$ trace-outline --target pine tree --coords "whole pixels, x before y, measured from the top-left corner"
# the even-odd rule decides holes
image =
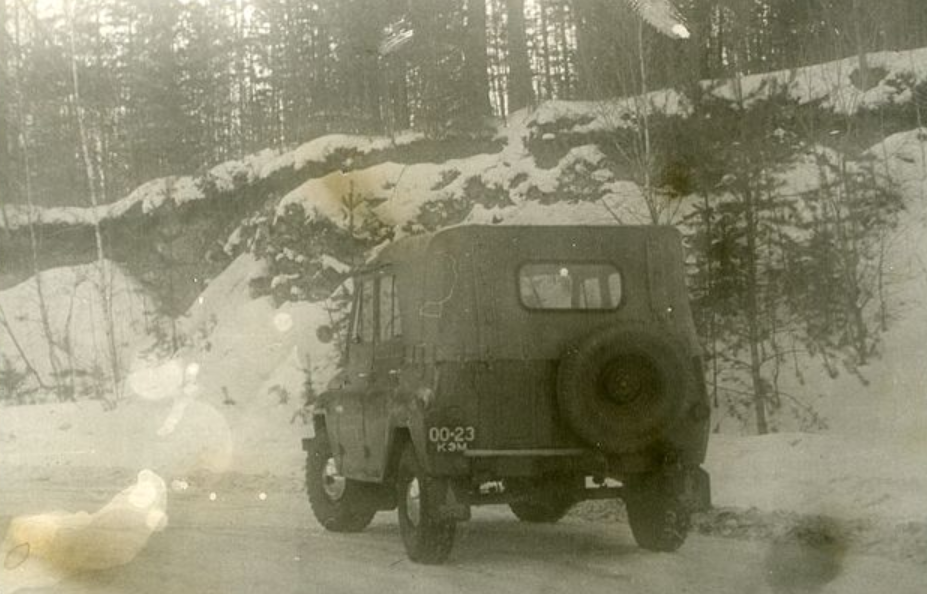
[[[487,9],[486,0],[466,0],[466,35],[464,49],[464,58],[467,71],[464,86],[469,92],[467,102],[473,117],[478,118],[492,116],[492,110],[489,99],[489,82],[487,48],[487,30],[486,15]]]
[[[9,127],[10,115],[10,90],[12,81],[7,70],[9,52],[8,39],[6,0],[0,0],[0,225],[3,229],[0,233],[0,239],[8,239],[8,222],[5,205],[10,199],[13,186],[11,182],[12,170]]]
[[[507,52],[509,71],[509,77],[507,82],[508,94],[508,110],[512,112],[532,105],[534,100],[531,69],[528,54],[525,15],[525,0],[506,0],[506,18]]]

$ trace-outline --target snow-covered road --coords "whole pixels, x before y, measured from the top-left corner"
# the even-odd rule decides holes
[[[826,551],[789,544],[693,536],[678,554],[656,554],[637,549],[626,525],[615,522],[599,524],[571,517],[554,526],[521,525],[503,507],[478,508],[473,521],[461,526],[457,544],[447,566],[427,567],[411,564],[404,555],[394,513],[381,513],[365,533],[349,535],[327,533],[314,521],[305,499],[290,481],[274,478],[241,476],[168,496],[168,528],[152,535],[146,547],[129,564],[100,572],[62,577],[59,583],[28,592],[173,593],[195,594],[354,592],[469,592],[478,593],[605,592],[664,593],[673,592],[740,593],[749,592],[813,592],[866,593],[884,591],[890,585],[894,594],[927,592],[927,575],[922,568],[882,558],[844,554],[839,544]],[[34,471],[21,467],[7,468],[0,486],[0,531],[5,532],[12,516],[55,510],[95,510],[105,503],[132,474],[117,470],[84,473],[78,468]],[[1,570],[0,592],[6,594],[31,585],[14,581],[12,571]]]

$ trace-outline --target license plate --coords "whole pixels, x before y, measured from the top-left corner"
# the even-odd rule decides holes
[[[436,426],[429,428],[428,437],[429,441],[434,444],[437,452],[444,453],[462,452],[467,450],[469,446],[475,439],[475,428],[472,426]]]

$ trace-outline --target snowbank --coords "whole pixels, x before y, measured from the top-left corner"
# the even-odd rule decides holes
[[[141,185],[124,198],[113,203],[92,207],[30,207],[23,205],[8,205],[4,207],[5,220],[0,218],[0,225],[12,229],[24,227],[31,223],[51,225],[90,225],[122,217],[135,208],[146,214],[167,203],[180,204],[207,198],[206,188],[214,188],[220,192],[230,192],[238,187],[267,178],[284,169],[299,170],[313,163],[322,165],[337,154],[365,155],[378,151],[415,142],[422,138],[421,134],[407,133],[393,138],[344,135],[340,134],[325,136],[308,142],[293,150],[285,152],[268,149],[214,166],[203,175],[173,176],[151,180]]]
[[[923,332],[927,325],[927,130],[912,130],[891,136],[866,152],[877,159],[875,168],[881,182],[889,184],[902,195],[906,207],[899,217],[899,226],[890,235],[884,257],[885,290],[889,319],[888,329],[879,336],[878,353],[867,365],[858,367],[856,375],[848,372],[837,362],[838,378],[829,377],[819,362],[805,356],[797,359],[802,371],[800,379],[784,370],[779,384],[785,393],[798,394],[825,418],[832,432],[853,436],[856,441],[878,447],[883,443],[904,444],[927,459],[927,451],[919,437],[927,432],[927,343]],[[814,187],[814,166],[797,162],[795,169],[786,174],[791,188],[805,191]]]
[[[323,303],[288,303],[276,309],[270,297],[251,299],[248,280],[263,269],[251,254],[243,254],[212,281],[190,309],[184,323],[185,334],[196,337],[178,356],[187,365],[194,363],[199,366],[197,381],[199,392],[197,401],[212,406],[228,425],[233,441],[232,469],[288,474],[299,471],[302,463],[299,439],[310,434],[298,412],[302,408],[304,384],[307,370],[311,370],[314,389],[322,392],[335,371],[334,367],[338,354],[332,346],[318,342],[315,328],[330,323],[332,315]]]
[[[202,473],[245,472],[288,476],[300,473],[303,459],[298,440],[312,433],[297,413],[301,408],[306,367],[311,367],[315,388],[323,390],[334,371],[335,351],[315,339],[315,327],[329,323],[329,312],[320,304],[289,304],[276,310],[269,298],[251,300],[247,280],[260,265],[249,255],[242,256],[210,283],[185,320],[183,329],[191,339],[190,345],[168,361],[142,355],[144,342],[126,351],[136,353],[126,385],[126,396],[114,411],[106,411],[97,402],[0,407],[0,459],[5,464],[51,467],[62,465],[140,469],[150,468],[168,480]]]
[[[878,77],[869,89],[860,88],[858,58],[854,57],[810,66],[742,77],[739,81],[740,91],[732,80],[717,84],[703,81],[702,85],[716,96],[733,101],[740,94],[748,105],[753,101],[764,98],[771,92],[783,90],[800,105],[817,104],[836,113],[850,115],[894,104],[908,103],[912,100],[913,86],[927,81],[927,48],[896,52],[874,52],[867,55],[871,76]]]
[[[925,508],[923,495],[927,490],[927,458],[922,439],[917,442],[875,442],[844,435],[775,434],[759,437],[713,435],[710,442],[707,469],[711,473],[714,505],[722,507],[755,508],[766,511],[786,510],[809,516],[824,516],[843,519],[873,519],[897,523],[924,520]]]
[[[397,237],[455,223],[562,224],[629,224],[650,222],[642,195],[636,184],[616,179],[614,173],[605,166],[606,157],[595,144],[572,148],[553,168],[543,168],[537,164],[517,134],[511,134],[502,154],[484,154],[437,163],[400,164],[388,162],[360,170],[333,173],[321,178],[311,179],[285,196],[278,204],[277,214],[283,214],[289,204],[300,204],[310,218],[321,216],[346,229],[350,220],[343,198],[352,195],[360,201],[352,219],[356,229],[371,220],[394,229]],[[579,186],[587,188],[585,192],[575,191]]]
[[[289,151],[266,150],[217,165],[202,175],[162,178],[146,182],[122,200],[95,208],[63,207],[30,209],[19,204],[5,207],[6,220],[0,223],[14,229],[32,222],[47,224],[86,225],[121,217],[136,207],[147,213],[169,201],[177,204],[206,198],[205,188],[212,187],[227,193],[240,185],[266,179],[284,170],[300,171],[311,164],[324,164],[343,154],[349,169],[352,156],[361,156],[422,141],[421,133],[408,132],[390,138],[335,134],[315,139]],[[844,115],[913,101],[913,87],[927,82],[927,48],[898,52],[877,52],[867,55],[872,76],[879,78],[867,89],[860,88],[857,57],[787,70],[744,76],[737,80],[702,81],[701,88],[719,98],[734,101],[741,97],[747,105],[781,91],[801,105],[816,105]],[[469,165],[447,162],[442,169],[460,169],[463,182],[479,170],[487,183],[511,190],[518,197],[526,192],[525,184],[508,185],[528,174],[539,189],[551,186],[536,176],[538,170],[528,170],[508,157],[525,153],[521,141],[535,133],[548,140],[553,137],[550,126],[580,134],[611,131],[636,125],[637,118],[646,113],[685,117],[692,109],[683,95],[672,89],[660,89],[639,97],[600,101],[548,101],[530,113],[523,111],[510,114],[507,126],[499,135],[509,142],[501,155],[473,159]],[[415,165],[413,171],[398,173],[402,167],[394,164],[366,179],[358,172],[352,172],[345,181],[338,172],[320,180],[311,180],[288,200],[306,201],[306,195],[320,196],[312,202],[330,216],[338,215],[338,202],[325,199],[343,184],[357,183],[357,192],[383,199],[385,193],[394,198],[400,211],[394,218],[403,218],[408,213],[402,209],[403,196],[426,187],[425,182],[407,183],[405,191],[385,192],[406,177],[430,181],[429,190],[442,179],[424,165]]]
[[[717,98],[733,102],[742,101],[747,107],[776,93],[782,93],[800,105],[815,105],[838,114],[851,115],[893,105],[902,105],[912,102],[914,87],[927,82],[927,48],[897,52],[877,52],[868,54],[870,74],[875,80],[870,81],[871,88],[861,88],[856,57],[791,69],[743,76],[738,79],[708,80],[699,83],[703,91]],[[692,107],[684,96],[673,90],[657,90],[642,96],[603,101],[550,101],[543,104],[533,113],[527,124],[542,140],[552,140],[556,130],[569,129],[572,133],[583,135],[634,127],[642,116],[654,114],[687,117]]]
[[[105,329],[104,300],[99,288],[101,276],[97,263],[46,270],[40,275],[50,329],[55,344],[54,351],[60,369],[83,376],[95,373],[107,373],[110,365]],[[54,385],[52,357],[42,319],[37,281],[33,278],[0,292],[0,308],[9,328],[0,322],[0,354],[9,359],[19,371],[27,370],[23,355],[48,385]],[[130,347],[146,336],[146,326],[153,303],[148,293],[116,264],[107,261],[105,266],[112,289],[111,299],[116,345],[123,355],[130,351]],[[90,389],[100,381],[79,376],[77,383],[80,388]],[[36,388],[34,378],[30,377],[25,389]],[[124,355],[120,360],[120,366],[127,362]]]

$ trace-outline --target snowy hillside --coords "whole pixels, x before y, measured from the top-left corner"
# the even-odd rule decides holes
[[[867,442],[889,441],[896,445],[912,447],[927,428],[927,377],[923,363],[927,358],[927,340],[924,335],[927,323],[927,202],[927,129],[894,134],[866,151],[877,157],[884,168],[885,182],[897,188],[903,196],[906,208],[899,225],[887,245],[885,268],[892,322],[882,338],[879,358],[858,370],[858,375],[844,373],[833,379],[817,365],[804,366],[801,378],[785,375],[783,382],[784,391],[806,395],[832,428]],[[793,188],[814,179],[814,173],[803,175],[800,167],[793,172],[785,172]]]
[[[140,333],[133,334],[134,342],[122,350],[127,358],[124,397],[115,410],[106,412],[97,402],[0,408],[0,460],[16,464],[135,467],[151,468],[166,477],[183,478],[199,472],[221,473],[230,470],[291,475],[301,466],[299,440],[307,431],[300,411],[306,370],[311,367],[316,385],[322,389],[333,372],[334,352],[316,341],[314,328],[329,321],[329,314],[322,304],[301,303],[275,308],[269,298],[251,299],[247,279],[259,268],[251,256],[243,255],[207,288],[183,322],[192,339],[189,345],[171,357],[160,357],[150,350],[151,340]],[[15,293],[7,291],[3,297],[10,306]],[[50,285],[60,290],[71,285]],[[67,278],[60,270],[54,278]],[[82,337],[92,337],[88,327]]]
[[[397,236],[431,230],[441,226],[460,223],[559,224],[639,224],[648,222],[646,208],[639,189],[634,183],[618,179],[605,165],[606,157],[597,145],[574,146],[554,167],[541,167],[524,144],[528,131],[525,125],[531,116],[523,111],[510,116],[509,125],[500,131],[506,142],[501,152],[436,163],[397,164],[385,163],[364,169],[333,173],[325,177],[308,181],[284,197],[278,204],[277,213],[282,214],[290,204],[299,204],[310,216],[317,214],[344,228],[348,223],[340,197],[352,191],[363,199],[354,224],[362,225],[364,219],[371,219],[396,231]]]
[[[309,171],[340,156],[359,157],[412,145],[424,139],[420,134],[406,133],[391,138],[331,135],[315,139],[289,151],[266,150],[217,165],[201,175],[157,179],[143,185],[121,200],[96,208],[61,207],[29,209],[14,205],[5,207],[0,225],[10,229],[20,228],[32,222],[54,225],[90,225],[97,221],[117,220],[135,209],[147,213],[167,203],[180,204],[202,200],[284,172]],[[892,106],[902,106],[918,100],[914,95],[918,86],[927,82],[927,48],[900,52],[876,52],[868,55],[869,65],[877,79],[868,89],[860,89],[856,80],[858,60],[851,58],[788,70],[745,76],[736,81],[702,81],[700,85],[704,92],[720,99],[735,101],[742,97],[746,105],[777,93],[783,93],[799,105],[812,106],[835,114],[850,115]],[[642,111],[671,116],[686,116],[692,108],[684,96],[672,90],[659,90],[641,98],[594,102],[572,101],[549,101],[529,114],[512,114],[507,132],[509,155],[514,145],[511,140],[556,140],[556,131],[568,130],[572,134],[587,134],[631,127]],[[476,169],[481,164],[491,171],[501,165],[506,170],[510,165],[504,152],[471,164]],[[365,180],[358,190],[376,188],[386,180],[396,183],[399,176],[394,170],[393,175]],[[486,175],[488,182],[521,179],[517,165],[513,172]],[[573,159],[590,161],[593,166],[598,158],[583,148]],[[316,182],[326,185],[348,183],[336,175],[329,180]],[[538,188],[551,188],[555,176],[547,180],[537,180]],[[440,171],[426,171],[423,179],[437,181],[434,175]],[[435,187],[421,183],[418,189]],[[569,161],[559,167],[570,167]]]
[[[104,321],[110,314],[105,311],[100,290],[101,278],[99,265],[86,265],[48,270],[41,273],[39,283],[34,278],[0,293],[0,311],[2,327],[0,334],[0,356],[5,357],[9,365],[5,371],[26,374],[24,381],[29,390],[36,390],[37,381],[31,372],[27,373],[26,360],[45,385],[53,385],[55,368],[69,376],[74,372],[73,380],[79,396],[95,393],[101,380],[109,374],[108,344]],[[116,264],[106,263],[106,274],[111,288],[111,316],[114,321],[115,344],[120,353],[120,366],[126,366],[132,350],[152,330],[151,309],[153,304],[149,295]],[[47,400],[47,394],[29,394],[26,399]],[[40,285],[48,316],[43,316],[39,294]],[[46,340],[51,334],[53,346]]]
[[[248,280],[263,272],[261,264],[245,252],[211,282],[181,322],[190,344],[169,361],[135,357],[129,379],[129,401],[110,414],[91,404],[4,409],[2,451],[7,463],[143,466],[180,476],[192,470],[266,472],[296,476],[300,471],[298,440],[308,432],[298,414],[305,368],[310,365],[316,389],[323,388],[333,371],[336,352],[315,340],[314,328],[331,320],[325,303],[289,302],[277,308],[269,297],[252,298]],[[865,370],[869,386],[850,376],[808,378],[803,389],[817,396],[815,403],[829,420],[832,435],[789,434],[759,438],[717,437],[711,444],[708,467],[715,477],[718,505],[796,510],[802,513],[917,520],[920,509],[918,495],[927,485],[917,478],[927,476],[927,455],[917,446],[927,426],[923,362],[927,352],[921,333],[927,322],[922,265],[927,249],[927,179],[919,156],[927,147],[922,133],[914,131],[889,138],[872,151],[889,154],[892,178],[903,187],[910,210],[890,262],[901,321],[886,336],[885,355]],[[556,222],[610,224],[614,220],[594,202],[574,204],[527,201],[492,210],[476,204],[467,220],[503,219],[524,222]],[[479,159],[416,167],[407,187],[375,208],[400,228],[420,221],[421,196],[430,197],[427,173],[469,168],[477,176]],[[320,190],[327,183],[314,179],[282,201],[302,200],[322,215],[330,202]],[[198,368],[193,404],[182,406],[185,368],[194,363]],[[48,276],[51,294],[65,294],[78,270]],[[378,180],[398,171],[395,165],[386,164],[353,174],[359,179]],[[2,294],[8,309],[16,303],[21,310],[27,286]],[[141,449],[123,447],[128,435],[143,437]],[[170,417],[176,417],[177,432],[158,435]],[[546,173],[527,176],[526,185],[547,183]],[[137,332],[137,353],[146,344]],[[423,176],[426,180],[416,193],[414,183]]]
[[[239,187],[269,178],[281,172],[297,172],[321,165],[340,155],[364,156],[376,152],[411,144],[422,139],[421,135],[411,133],[391,138],[332,135],[312,140],[291,151],[264,150],[237,160],[228,161],[215,166],[202,175],[162,178],[145,183],[121,200],[94,208],[69,207],[31,208],[15,205],[6,206],[0,219],[0,226],[12,229],[24,227],[31,223],[53,225],[88,225],[120,219],[135,209],[146,214],[165,205],[178,205],[207,199],[210,195],[228,193]]]
[[[461,223],[606,225],[651,222],[653,213],[640,186],[610,164],[609,148],[593,141],[596,134],[625,126],[638,106],[628,103],[552,103],[514,115],[497,133],[499,152],[428,162],[403,162],[389,158],[391,149],[421,141],[417,134],[395,138],[323,137],[286,154],[267,151],[213,168],[205,177],[152,181],[121,201],[98,209],[48,209],[33,214],[44,223],[87,225],[97,219],[117,220],[132,209],[148,212],[161,206],[203,200],[285,171],[299,179],[269,202],[273,208],[244,219],[224,244],[231,263],[208,283],[185,315],[176,320],[182,347],[169,355],[148,332],[146,313],[153,298],[114,265],[114,313],[125,381],[124,396],[114,411],[104,411],[97,402],[53,403],[50,394],[36,394],[46,405],[0,407],[0,459],[4,465],[151,468],[169,481],[233,472],[298,477],[303,470],[299,440],[310,432],[301,415],[307,370],[318,392],[334,373],[338,353],[317,341],[314,330],[343,314],[330,300],[289,299],[306,293],[255,291],[255,280],[271,275],[270,289],[288,284],[299,274],[280,270],[315,262],[340,280],[353,256],[314,236],[287,238],[286,224],[324,223],[350,239],[364,240],[364,257],[394,238]],[[877,344],[877,355],[851,372],[826,373],[813,353],[800,352],[792,360],[803,371],[778,378],[784,393],[798,394],[826,421],[827,431],[803,435],[785,421],[781,435],[742,437],[743,424],[718,408],[714,423],[725,433],[712,440],[707,465],[714,478],[716,505],[848,518],[873,518],[891,523],[924,522],[919,495],[927,490],[927,454],[922,436],[927,432],[927,339],[927,130],[912,129],[883,139],[865,152],[877,161],[877,181],[901,193],[905,208],[883,256],[891,321]],[[869,90],[859,90],[852,82],[852,60],[740,80],[744,97],[755,97],[778,85],[795,101],[842,114],[910,102],[910,86],[927,81],[927,50],[870,57],[883,79]],[[60,358],[86,379],[99,364],[102,301],[92,285],[92,266],[50,270],[41,276]],[[34,281],[0,292],[1,313],[13,332],[0,331],[0,353],[24,374],[23,353],[43,379],[52,374],[37,305]],[[833,148],[810,142],[802,155],[777,172],[779,191],[798,201],[831,183],[814,158],[836,154]],[[682,224],[704,196],[682,195],[662,203],[661,221]],[[674,93],[662,92],[647,99],[655,113],[686,115],[686,102]],[[376,163],[331,170],[332,155],[366,155],[379,153]],[[536,143],[556,145],[562,133],[579,142],[538,156]],[[8,228],[23,226],[29,212],[8,208]],[[730,82],[704,86],[719,97],[733,97]],[[727,191],[720,187],[710,198],[724,200]]]
[[[743,101],[746,107],[780,92],[801,106],[812,105],[839,115],[853,115],[894,105],[903,105],[911,102],[917,86],[927,80],[927,48],[903,52],[878,52],[869,54],[869,64],[878,77],[869,89],[860,89],[858,82],[858,58],[852,58],[780,71],[744,76],[736,80],[702,81],[700,85],[702,91],[714,97],[730,101]],[[551,128],[564,129],[564,122],[570,122],[569,132],[577,134],[608,131],[631,126],[642,109],[648,113],[685,117],[692,108],[686,97],[674,90],[659,90],[644,96],[610,102],[551,101],[544,104],[530,117],[529,126],[536,131],[534,135],[543,140],[554,140]]]

